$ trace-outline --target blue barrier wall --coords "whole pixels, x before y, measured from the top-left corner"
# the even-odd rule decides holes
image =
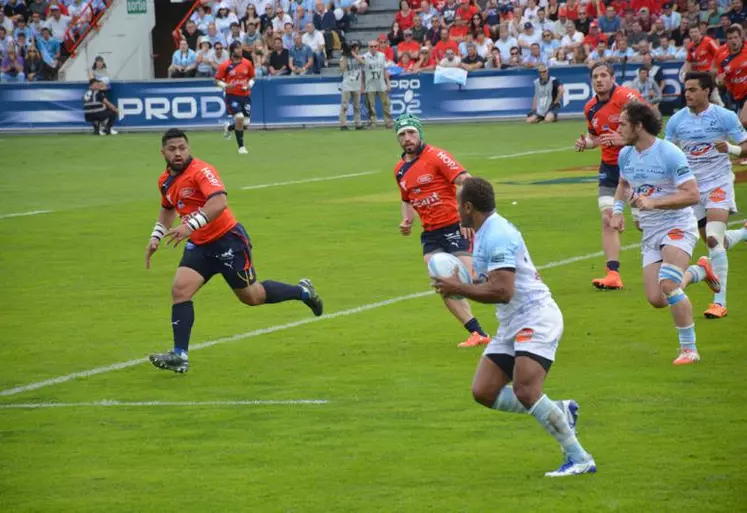
[[[405,112],[416,114],[427,120],[452,120],[497,119],[524,116],[531,108],[535,70],[517,70],[471,72],[466,87],[450,84],[434,85],[432,73],[400,75],[392,78],[392,114],[396,116]],[[218,127],[225,115],[222,93],[210,80],[160,80],[158,81],[113,83],[110,99],[121,109],[117,127],[129,129],[156,129],[164,127],[209,128]],[[289,126],[334,124],[338,121],[340,100],[339,77],[313,77],[258,79],[252,91],[253,103],[252,126],[262,128]],[[60,130],[89,129],[82,116],[82,98],[88,84],[78,83],[37,83],[26,84],[0,84],[0,131],[20,131],[33,129]],[[559,79],[565,88],[561,114],[579,116],[593,93],[589,84],[588,68],[584,66],[551,68],[551,74]],[[679,94],[682,88],[677,75],[682,63],[669,63],[662,66],[666,94]],[[618,69],[618,83],[634,78],[638,66],[629,64],[625,69]]]

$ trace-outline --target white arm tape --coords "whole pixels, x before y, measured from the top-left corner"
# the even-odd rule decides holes
[[[740,157],[742,154],[742,150],[741,146],[735,145],[730,144],[732,143],[727,143],[728,153],[737,157]]]
[[[201,209],[196,212],[188,219],[186,223],[193,232],[203,227],[210,221]]]
[[[159,222],[157,222],[154,227],[151,237],[152,239],[154,238],[160,241],[164,236],[166,232],[167,231],[165,226]]]
[[[585,145],[587,149],[592,149],[594,146],[594,142],[592,138],[587,134],[585,137]]]
[[[219,80],[216,80],[216,85],[222,89],[224,89],[227,87],[227,83],[224,82]]]
[[[249,89],[253,88],[254,84],[255,84],[255,80],[254,79],[250,79],[248,84],[249,88]]]

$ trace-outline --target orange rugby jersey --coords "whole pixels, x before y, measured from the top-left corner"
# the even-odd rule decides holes
[[[718,73],[725,75],[725,85],[729,91],[736,100],[741,100],[747,97],[747,45],[743,44],[741,51],[735,54],[729,53],[728,48],[719,54],[717,63]]]
[[[158,183],[161,194],[161,207],[168,209],[175,209],[183,221],[204,206],[208,199],[219,194],[226,194],[225,188],[215,168],[206,162],[193,158],[187,168],[177,175],[170,175],[168,168],[160,177]],[[194,243],[199,245],[211,242],[219,238],[232,229],[238,223],[230,210],[226,208],[215,220],[211,220],[208,224],[192,233],[189,238]]]
[[[230,60],[225,61],[219,66],[215,76],[216,79],[228,84],[225,90],[227,95],[246,96],[250,95],[249,81],[255,77],[254,65],[247,59],[242,58],[240,62],[236,63]]]
[[[613,85],[609,100],[605,102],[600,101],[597,95],[587,102],[584,109],[588,130],[591,135],[599,136],[606,132],[616,132],[619,125],[619,118],[623,107],[632,100],[643,102],[643,98],[637,91],[623,86]],[[616,166],[618,162],[618,157],[621,147],[601,145],[602,161],[607,164]]]
[[[431,231],[461,222],[457,207],[456,188],[453,182],[465,169],[445,150],[425,144],[415,161],[407,162],[402,158],[395,167],[394,172],[400,191],[402,200],[410,203],[418,214],[424,231]]]
[[[693,41],[688,45],[686,61],[691,63],[691,70],[697,72],[709,72],[711,68],[714,59],[717,55],[719,51],[719,45],[713,39],[708,36],[703,36],[698,46]]]

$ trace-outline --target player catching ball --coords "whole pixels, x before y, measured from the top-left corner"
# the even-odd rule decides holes
[[[426,266],[434,254],[441,252],[453,254],[462,261],[470,273],[472,269],[471,244],[473,230],[460,226],[455,189],[471,176],[448,152],[424,142],[422,122],[415,115],[403,114],[395,121],[395,130],[403,153],[393,172],[400,190],[402,220],[399,226],[401,234],[407,236],[411,234],[415,211],[419,215],[422,227],[421,242]],[[471,335],[458,347],[470,347],[487,344],[490,340],[471,311],[469,303],[463,299],[444,298],[445,305]]]
[[[228,206],[227,193],[216,169],[208,163],[192,157],[187,135],[179,129],[170,129],[162,137],[162,153],[168,166],[158,180],[161,197],[161,207],[158,218],[146,248],[145,259],[146,269],[150,268],[151,257],[157,250],[161,241],[176,245],[186,240],[183,256],[179,264],[172,287],[172,324],[174,348],[166,353],[150,355],[150,361],[158,368],[184,374],[188,369],[188,349],[194,318],[193,296],[216,274],[221,274],[241,303],[251,306],[295,300],[303,301],[317,317],[323,314],[323,304],[310,280],[302,279],[297,286],[269,280],[258,282],[252,259],[252,248],[249,236],[242,225],[238,223]],[[171,229],[178,214],[181,223]]]

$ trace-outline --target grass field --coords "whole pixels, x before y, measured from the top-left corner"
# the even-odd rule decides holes
[[[630,248],[621,255],[625,291],[596,293],[589,281],[602,273],[594,176],[599,152],[575,153],[569,149],[584,123],[572,121],[532,128],[519,123],[426,126],[427,141],[447,148],[474,174],[490,178],[496,186],[500,212],[518,225],[565,316],[565,334],[546,386],[551,398],[575,398],[581,404],[580,439],[598,461],[599,474],[551,481],[542,475],[560,464],[560,450],[531,417],[493,412],[473,404],[469,386],[480,352],[455,348],[466,334],[434,296],[404,297],[429,290],[418,239],[399,236],[399,197],[391,170],[400,152],[392,132],[293,131],[249,133],[250,156],[241,157],[218,133],[192,133],[193,154],[216,165],[229,189],[230,206],[252,236],[259,277],[290,281],[312,277],[333,317],[315,320],[301,303],[250,308],[239,304],[218,277],[198,294],[192,343],[220,342],[191,352],[188,375],[172,375],[135,360],[170,347],[170,285],[181,250],[159,249],[150,272],[144,269],[144,249],[158,210],[157,178],[163,169],[159,135],[2,137],[0,224],[0,327],[0,512],[142,512],[159,511],[365,512],[463,511],[634,512],[747,511],[747,411],[744,385],[747,245],[730,251],[729,317],[709,322],[699,316],[711,298],[703,285],[687,289],[695,308],[701,364],[684,368],[671,366],[678,344],[668,311],[649,308],[642,291],[639,249]],[[321,404],[89,405],[31,409],[7,407],[24,404],[126,402],[296,401],[325,400]],[[485,329],[498,328],[492,307],[474,306]],[[747,206],[747,184],[737,185],[738,202]],[[639,233],[625,231],[623,244],[637,244]],[[95,369],[94,374],[55,380]],[[17,218],[6,215],[49,210]],[[357,175],[321,181],[309,179]]]

